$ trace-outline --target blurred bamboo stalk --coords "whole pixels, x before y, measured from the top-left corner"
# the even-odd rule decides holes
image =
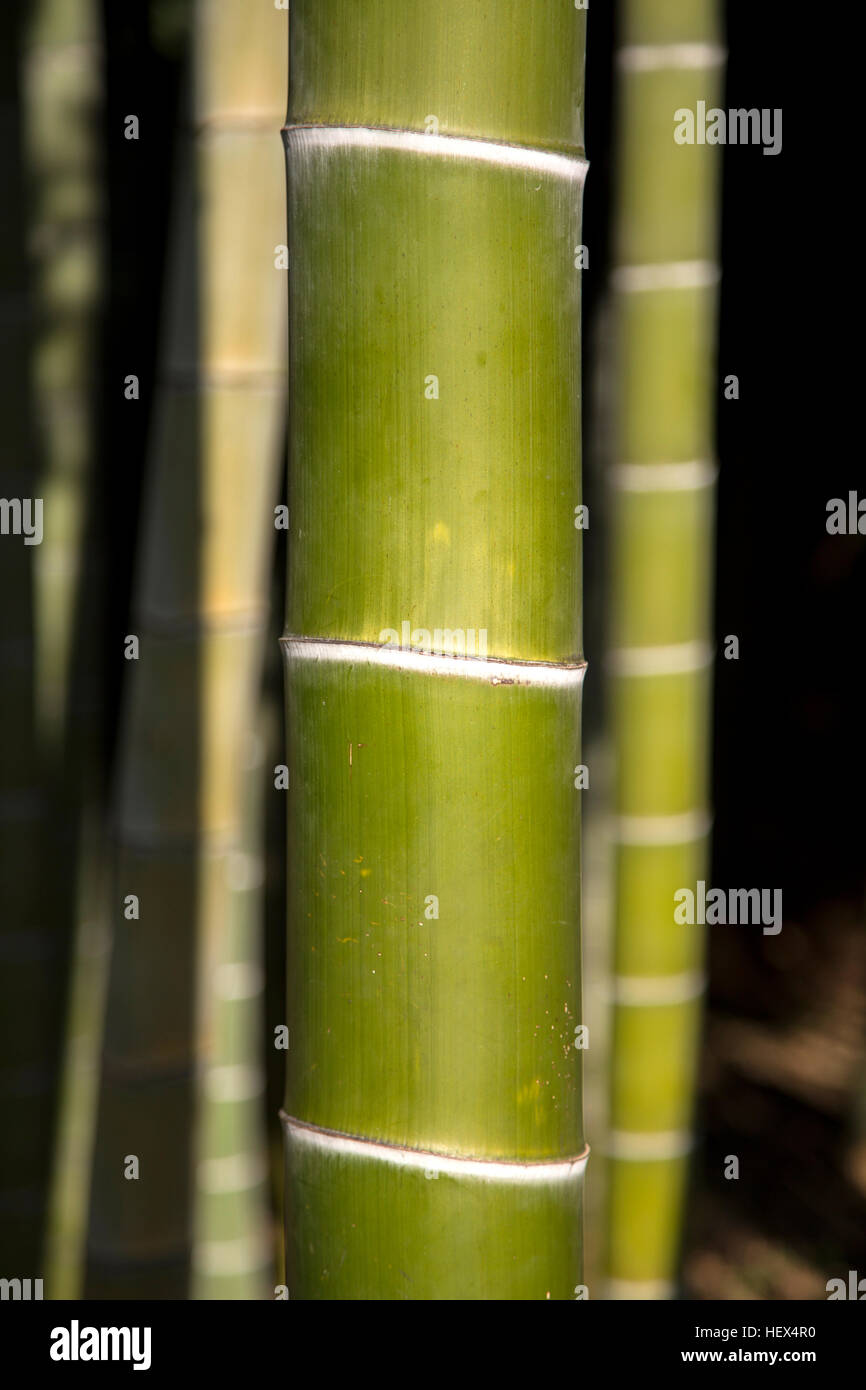
[[[36,556],[39,723],[47,744],[59,752],[67,724],[74,637],[88,639],[87,660],[77,662],[95,684],[102,638],[98,622],[76,624],[87,553],[85,545],[89,485],[94,469],[93,395],[97,366],[95,353],[103,252],[100,150],[97,127],[101,99],[102,59],[98,0],[35,0],[28,10],[24,94],[26,112],[30,242],[36,312],[34,367],[43,472],[39,483],[45,506],[44,537]],[[75,750],[80,764],[85,750]]]
[[[691,1129],[703,982],[704,943],[702,928],[674,924],[674,893],[705,876],[708,859],[708,761],[710,730],[714,484],[714,392],[720,157],[715,147],[674,143],[675,111],[703,100],[711,107],[720,95],[723,59],[718,0],[624,0],[617,66],[616,221],[613,285],[618,361],[618,460],[611,470],[612,580],[609,667],[615,750],[615,924],[610,1121],[607,1143],[609,1297],[662,1298],[674,1294]]]
[[[102,96],[102,50],[98,0],[35,0],[28,10],[23,46],[22,92],[24,107],[30,257],[34,304],[34,394],[41,466],[39,490],[44,500],[44,536],[36,554],[36,701],[38,730],[52,785],[56,880],[62,896],[58,911],[69,946],[68,1018],[63,1050],[45,1286],[50,1297],[76,1296],[80,1271],[105,971],[105,938],[101,827],[105,734],[101,696],[104,628],[100,622],[102,573],[95,451],[96,348],[103,256],[103,219],[98,119]]]
[[[199,1299],[232,1299],[271,1296],[274,1260],[267,1224],[269,1175],[261,1056],[264,983],[263,897],[264,877],[264,793],[270,782],[266,772],[264,732],[252,727],[244,751],[241,836],[226,868],[229,897],[227,926],[213,970],[213,1041],[200,1118],[194,1224],[192,1297]],[[247,1084],[240,1095],[239,1079]]]
[[[12,3],[0,7],[0,182],[5,200],[0,225],[0,380],[4,425],[0,450],[0,595],[0,656],[2,703],[0,726],[0,1108],[5,1122],[0,1157],[0,1247],[3,1277],[43,1278],[43,1243],[54,1128],[67,942],[44,860],[53,850],[46,766],[36,721],[36,666],[34,585],[40,500],[32,373],[33,315],[28,244],[25,126],[20,71],[26,12],[24,4]]]
[[[258,831],[245,763],[256,724],[284,405],[286,284],[275,266],[275,250],[283,238],[284,195],[278,134],[286,81],[285,19],[270,6],[250,6],[243,0],[198,0],[194,7],[192,132],[180,160],[170,273],[133,630],[141,649],[129,668],[117,794],[113,949],[91,1209],[87,1294],[110,1297],[261,1296],[270,1284],[272,1255],[263,1231],[267,1172],[258,1115],[264,1081],[250,1044],[261,996],[254,968],[260,947],[257,899],[237,869]]]
[[[586,15],[570,5],[473,4],[292,0],[287,145],[291,266],[290,547],[285,639],[289,789],[288,1048],[285,1111],[288,1292],[302,1299],[573,1299],[581,1280],[583,1144],[581,1101],[579,896],[581,615],[580,446],[580,232],[583,161],[583,71]]]

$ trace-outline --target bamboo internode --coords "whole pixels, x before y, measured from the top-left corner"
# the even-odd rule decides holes
[[[292,6],[287,146],[290,271],[290,530],[286,639],[289,818],[288,1058],[286,1090],[287,1282],[291,1298],[574,1298],[581,1282],[581,1186],[585,1159],[581,1117],[579,901],[579,696],[581,680],[580,503],[579,271],[584,15],[567,8],[457,5],[301,3]],[[407,626],[448,636],[434,653],[390,644]],[[465,632],[484,633],[486,656],[465,655]]]
[[[705,872],[711,817],[708,808],[714,498],[713,382],[716,303],[720,273],[717,261],[718,154],[711,147],[684,147],[673,140],[674,112],[718,91],[722,59],[715,0],[673,0],[667,4],[629,0],[624,9],[618,68],[617,225],[612,288],[618,358],[617,463],[612,470],[611,648],[606,664],[612,694],[616,764],[614,793],[615,919],[610,1130],[606,1141],[608,1296],[620,1298],[670,1297],[674,1291],[692,1115],[704,958],[703,933],[674,922],[674,892]]]

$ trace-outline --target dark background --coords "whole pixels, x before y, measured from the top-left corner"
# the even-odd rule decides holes
[[[850,297],[841,138],[849,56],[818,15],[808,38],[789,7],[728,5],[728,105],[784,108],[784,151],[775,159],[750,148],[725,150],[719,375],[738,373],[742,399],[720,403],[718,425],[720,472],[716,620],[717,636],[740,635],[740,661],[718,661],[715,694],[714,795],[714,883],[782,886],[785,928],[777,937],[713,932],[703,1101],[706,1141],[694,1205],[690,1271],[697,1295],[727,1286],[725,1266],[741,1265],[736,1296],[805,1297],[813,1267],[832,1275],[866,1269],[866,1174],[863,1163],[866,1108],[861,1109],[859,1153],[852,1143],[852,1109],[866,1101],[866,952],[861,661],[866,571],[866,536],[828,536],[826,502],[865,485],[863,456],[852,435],[836,315]],[[726,1152],[737,1152],[750,1181],[726,1182],[720,1176]]]

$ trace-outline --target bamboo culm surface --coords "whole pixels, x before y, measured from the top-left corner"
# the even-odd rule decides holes
[[[39,495],[43,500],[43,535],[35,559],[36,706],[39,736],[50,769],[54,839],[51,855],[62,898],[60,925],[69,955],[61,1079],[53,1157],[53,1183],[44,1274],[47,1297],[74,1296],[78,1293],[93,1124],[93,1087],[105,977],[103,801],[107,736],[103,703],[104,628],[99,620],[105,583],[95,446],[98,332],[102,301],[103,237],[99,124],[102,95],[103,51],[99,0],[36,0],[28,7],[22,73],[34,314],[33,396],[40,457]]]
[[[581,616],[579,274],[585,14],[568,5],[484,4],[293,0],[287,150],[290,307],[289,575],[285,639],[289,858],[287,1064],[285,1104],[287,1287],[291,1299],[574,1299],[581,1285],[581,1186],[586,1157],[581,1117],[579,894]]]
[[[719,150],[674,141],[675,111],[720,97],[722,58],[717,0],[625,0],[617,65],[616,220],[613,289],[617,351],[617,458],[611,474],[612,557],[609,668],[615,748],[615,909],[610,1127],[606,1142],[608,1296],[616,1298],[662,1298],[674,1295],[691,1130],[703,984],[704,939],[701,928],[674,923],[674,894],[705,876],[708,859],[708,766],[712,655],[711,645],[714,495],[714,385],[717,282]]]
[[[102,231],[98,130],[102,55],[97,0],[36,0],[29,10],[24,80],[34,296],[36,305],[34,374],[43,467],[39,490],[44,502],[44,535],[36,554],[39,721],[46,741],[58,748],[70,723],[69,697],[73,663],[89,669],[93,686],[99,666],[99,624],[78,621],[86,567],[97,548],[85,544],[94,453],[93,387],[96,370],[96,338],[101,289]],[[74,755],[80,764],[92,750],[97,734],[81,718],[94,719],[92,689],[85,710],[77,707]],[[84,641],[86,652],[74,651]]]
[[[285,277],[276,264],[283,237],[283,183],[279,134],[286,71],[285,17],[271,7],[234,0],[198,0],[193,11],[194,80],[190,135],[181,151],[167,311],[148,480],[134,628],[140,655],[129,667],[116,812],[114,934],[90,1220],[88,1295],[107,1297],[257,1297],[272,1292],[271,1254],[265,1226],[267,1169],[263,1146],[263,1078],[257,1055],[262,997],[257,901],[259,804],[265,780],[254,744],[285,404]],[[139,1160],[138,1179],[128,1179],[130,1154]]]

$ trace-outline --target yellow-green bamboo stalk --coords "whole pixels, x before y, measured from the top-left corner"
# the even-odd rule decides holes
[[[93,1114],[92,1074],[98,1050],[105,957],[101,886],[101,807],[103,727],[100,720],[103,631],[99,621],[99,554],[94,542],[94,394],[102,239],[98,128],[102,61],[99,8],[95,0],[36,0],[28,9],[22,63],[30,259],[34,296],[33,396],[40,447],[39,493],[44,498],[44,535],[36,554],[36,701],[40,738],[49,759],[57,837],[52,857],[62,899],[57,910],[70,946],[70,1026],[65,1039],[45,1286],[51,1297],[75,1296],[80,1268]]]
[[[616,762],[615,938],[613,988],[613,1048],[608,1149],[607,1269],[613,1298],[669,1297],[675,1284],[691,1129],[704,957],[702,928],[674,924],[674,893],[706,875],[708,839],[708,758],[711,681],[711,582],[713,569],[714,373],[717,281],[719,150],[708,145],[679,145],[674,138],[677,109],[717,103],[722,69],[717,0],[624,0],[617,67],[616,222],[613,286],[618,356],[616,462],[612,469],[612,591],[609,666]]]
[[[265,742],[260,733],[251,731],[245,751],[242,834],[228,865],[229,908],[228,925],[213,972],[213,1039],[204,1102],[201,1108],[194,1232],[192,1297],[199,1299],[263,1298],[272,1296],[274,1255],[269,1228],[269,1177],[261,1065],[263,974],[263,798],[268,782],[264,754]],[[246,1092],[229,1103],[222,1095],[246,1075]]]
[[[591,770],[591,798],[584,802],[582,822],[581,877],[582,915],[587,927],[583,934],[582,958],[584,1015],[591,1042],[584,1059],[584,1110],[586,1129],[593,1140],[593,1158],[587,1169],[584,1202],[586,1236],[584,1251],[584,1280],[594,1298],[599,1296],[605,1279],[605,1185],[604,1138],[608,1125],[611,1009],[607,990],[611,971],[612,901],[612,847],[609,831],[609,788],[610,742],[603,732],[589,737],[586,731],[584,761]]]
[[[570,1299],[581,1284],[581,1187],[585,1158],[581,1110],[579,907],[579,695],[581,676],[579,295],[584,13],[572,5],[340,0],[294,0],[291,13],[288,154],[290,281],[290,532],[286,637],[289,806],[288,1062],[285,1108],[288,1295],[301,1299]]]
[[[102,637],[98,623],[75,624],[84,573],[88,480],[93,470],[93,391],[102,240],[98,129],[102,58],[97,0],[36,0],[28,8],[24,76],[30,239],[35,307],[34,344],[35,397],[43,465],[40,488],[45,508],[44,536],[36,557],[39,720],[44,736],[59,751],[65,722],[74,634],[87,642],[87,653],[77,653],[79,667],[95,683]]]
[[[181,160],[164,342],[151,452],[133,632],[139,640],[139,660],[130,663],[117,804],[114,939],[91,1211],[88,1292],[95,1296],[185,1297],[192,1287],[207,1296],[257,1296],[270,1260],[251,1212],[267,1183],[258,1128],[246,1122],[261,1102],[262,1073],[250,1063],[249,1021],[256,994],[238,998],[231,976],[251,964],[255,923],[239,910],[236,871],[246,826],[244,756],[256,718],[284,397],[285,283],[275,264],[275,248],[282,242],[283,196],[278,135],[286,69],[285,20],[274,8],[238,0],[198,0],[194,8],[193,130]],[[244,1015],[236,1052],[230,1048],[235,1004]],[[139,1179],[125,1179],[129,1154],[139,1159]],[[138,900],[138,920],[128,915],[130,894]]]

